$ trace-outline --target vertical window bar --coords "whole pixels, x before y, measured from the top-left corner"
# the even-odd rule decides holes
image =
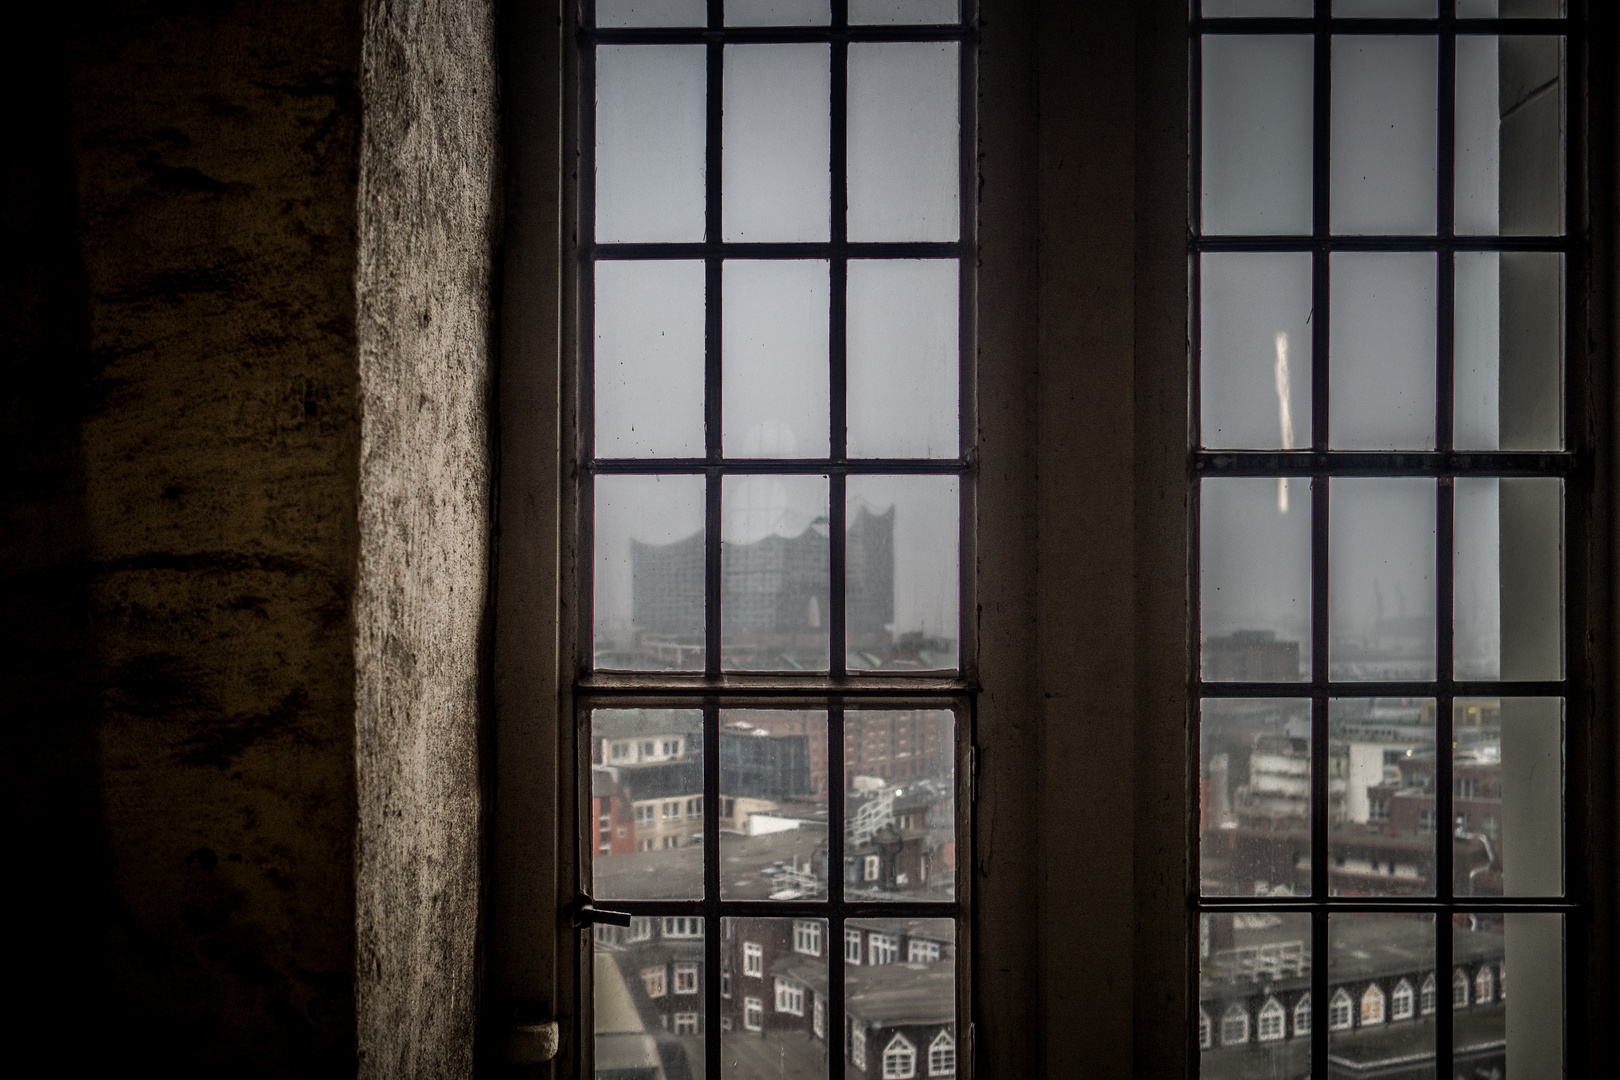
[[[835,462],[847,461],[847,167],[847,38],[837,32],[847,29],[847,0],[835,0],[832,6],[833,37],[830,58],[830,188],[829,419],[830,455]],[[840,469],[829,476],[829,672],[834,678],[846,674],[846,583],[845,578],[846,474]]]
[[[719,794],[720,750],[719,741],[718,700],[705,699],[703,718],[703,795],[704,959],[704,1017],[705,1073],[718,1076],[723,1052],[720,1023],[722,1008],[720,993],[721,948],[720,863],[719,816],[721,807]]]
[[[711,252],[705,257],[705,448],[707,457],[705,519],[705,673],[711,677],[720,675],[722,662],[721,606],[723,595],[721,473],[718,467],[723,451],[723,398],[722,337],[723,259],[713,248],[722,240],[722,147],[724,43],[715,39],[707,44],[705,179],[705,236]],[[708,19],[711,30],[723,26],[723,0],[708,0]]]
[[[845,921],[844,874],[845,808],[844,804],[845,746],[845,709],[842,699],[834,699],[828,706],[827,765],[828,824],[827,865],[828,939],[825,950],[828,963],[828,991],[826,1044],[830,1079],[835,1080],[843,1074],[845,1024],[844,979],[844,935]]]
[[[1311,1067],[1309,1075],[1313,1077],[1329,1077],[1328,1046],[1329,973],[1329,912],[1323,907],[1311,912],[1312,955],[1311,972],[1311,1028],[1310,1035]],[[1313,862],[1313,877],[1315,873],[1315,862],[1325,862],[1325,856]]]
[[[578,190],[577,227],[580,257],[576,265],[574,319],[580,360],[573,398],[575,407],[574,461],[586,465],[594,460],[594,303],[596,84],[596,45],[587,39],[575,50],[579,67],[580,86],[585,92],[577,110],[582,168]],[[581,469],[581,491],[576,510],[576,563],[580,582],[594,584],[594,470]],[[581,588],[576,611],[576,640],[583,646],[576,649],[576,678],[595,668],[595,605],[593,588]],[[594,0],[588,0],[581,16],[589,27],[595,25]]]

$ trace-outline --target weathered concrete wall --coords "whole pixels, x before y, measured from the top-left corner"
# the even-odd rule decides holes
[[[427,0],[367,6],[362,88],[366,116],[360,175],[359,323],[362,424],[359,581],[355,611],[359,798],[357,1012],[361,1076],[470,1076],[477,1001],[481,826],[479,720],[483,700],[491,511],[491,282],[496,230],[497,134],[493,5]]]

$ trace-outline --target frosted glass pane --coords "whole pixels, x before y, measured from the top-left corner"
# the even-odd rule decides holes
[[[829,451],[829,379],[828,370],[829,264],[820,260],[751,261],[730,260],[723,267],[722,446],[727,457],[826,457]]]
[[[1436,0],[1333,0],[1332,13],[1335,17],[1351,18],[1364,17],[1416,18],[1433,18],[1438,14]]]
[[[596,0],[596,25],[603,28],[646,27],[683,27],[704,26],[707,22],[707,0]]]
[[[620,670],[701,669],[704,661],[705,564],[704,547],[704,478],[699,475],[602,475],[595,478],[594,557],[595,667]]]
[[[704,453],[704,267],[701,261],[601,261],[595,266],[595,452],[597,457],[701,457]]]
[[[847,335],[848,451],[851,457],[949,458],[959,453],[958,297],[959,265],[955,260],[852,260],[848,265]]]
[[[1329,700],[1330,777],[1344,777],[1342,789],[1330,780],[1329,886],[1335,896],[1435,896],[1436,834],[1432,817],[1436,703],[1432,698],[1356,698]]]
[[[1330,441],[1335,449],[1429,449],[1434,447],[1436,364],[1436,256],[1426,253],[1335,253],[1330,257],[1331,313],[1329,330],[1331,378]]]
[[[828,665],[829,556],[827,476],[821,475],[728,475],[722,481],[722,667],[726,670],[826,670]]]
[[[1207,234],[1309,234],[1312,220],[1313,40],[1305,36],[1263,36],[1213,35],[1202,37],[1202,229]]]
[[[1307,253],[1224,253],[1202,255],[1200,289],[1202,436],[1204,446],[1217,448],[1296,449],[1311,446],[1311,256]]]
[[[1499,39],[1493,36],[1462,35],[1456,39],[1455,230],[1459,235],[1492,235],[1499,232],[1500,162],[1500,134]]]
[[[1305,678],[1310,669],[1310,483],[1305,479],[1216,478],[1201,483],[1200,573],[1203,677],[1209,681],[1293,681]]]
[[[592,896],[597,899],[687,899],[703,897],[703,762],[702,711],[698,709],[593,709],[591,717],[592,804],[593,818]],[[642,925],[620,935],[633,937],[648,928]]]
[[[774,26],[827,25],[830,21],[830,0],[725,0],[725,24],[729,26]]]
[[[1311,703],[1305,699],[1204,699],[1200,711],[1200,777],[1205,804],[1200,819],[1200,877],[1203,896],[1310,895],[1311,809],[1310,785]]]
[[[1335,234],[1431,234],[1435,233],[1438,66],[1437,39],[1431,36],[1394,37],[1336,35],[1333,39],[1330,216]]]
[[[1457,842],[1455,862],[1456,896],[1560,896],[1563,892],[1563,702],[1557,698],[1458,698],[1454,710],[1453,816]]]
[[[1202,12],[1205,17],[1285,17],[1310,18],[1314,13],[1313,0],[1203,0]]]
[[[849,0],[849,21],[852,25],[939,24],[956,23],[959,19],[959,0]]]
[[[848,55],[848,238],[854,241],[951,241],[959,236],[959,46],[953,42],[851,44]]]
[[[828,240],[830,196],[829,157],[830,149],[829,46],[821,44],[726,45],[724,54],[723,179],[723,237],[730,242],[803,242]]]
[[[960,506],[959,481],[955,476],[849,476],[846,491],[846,637],[849,669],[951,670],[957,667],[960,580],[959,559]]]
[[[1560,0],[1457,0],[1457,17],[1462,18],[1556,18],[1565,15],[1566,5]]]
[[[667,242],[700,241],[704,238],[705,116],[706,90],[705,48],[699,45],[601,46],[597,48],[596,189],[596,240],[603,242]]]
[[[724,899],[797,900],[825,897],[826,887],[824,868],[813,864],[815,836],[824,844],[828,807],[827,713],[819,710],[724,709],[719,712],[719,766],[720,890]],[[825,941],[825,930],[807,940],[801,922],[799,945],[806,947]],[[812,823],[821,824],[819,834]]]
[[[1458,679],[1556,679],[1562,676],[1562,566],[1561,559],[1562,481],[1551,478],[1458,478],[1455,483],[1455,665]]]
[[[1454,445],[1460,449],[1553,450],[1562,445],[1562,387],[1563,255],[1543,252],[1459,252],[1456,256],[1455,420]]]
[[[1436,481],[1423,478],[1357,478],[1332,480],[1329,537],[1329,591],[1330,677],[1336,680],[1425,680],[1435,678]]]
[[[1563,111],[1561,43],[1555,37],[1517,37],[1461,36],[1457,42],[1457,233],[1481,235],[1555,235],[1563,232]]]

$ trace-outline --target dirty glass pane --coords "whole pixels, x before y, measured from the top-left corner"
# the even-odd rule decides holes
[[[885,476],[851,475],[846,482],[846,622],[847,664],[850,670],[870,669],[932,671],[955,669],[958,661],[960,574],[959,558],[960,482],[956,476]]]
[[[637,670],[698,669],[704,664],[705,565],[704,558],[704,478],[700,475],[602,475],[595,478],[594,583],[595,666],[600,669]]]
[[[1329,700],[1329,886],[1331,894],[1343,897],[1435,896],[1436,838],[1441,832],[1435,818],[1436,704],[1432,698],[1354,698]]]
[[[821,260],[728,260],[723,266],[723,364],[722,443],[726,457],[825,457],[828,452],[829,409],[828,316],[830,285],[828,263]]]
[[[1563,705],[1560,698],[1457,698],[1454,713],[1453,816],[1455,895],[1461,897],[1549,897],[1563,894]]]
[[[1376,1075],[1398,1062],[1404,1066],[1398,1075],[1415,1080],[1434,1076],[1435,950],[1435,917],[1430,915],[1343,913],[1329,917],[1329,1000],[1325,1011],[1330,1061],[1343,1062],[1348,1075]],[[1438,1005],[1444,1006],[1443,987]]]
[[[723,240],[751,242],[828,240],[830,196],[829,46],[822,44],[725,45],[723,82],[724,114],[722,129]]]
[[[848,20],[853,25],[940,24],[953,23],[959,20],[959,0],[850,0]]]
[[[1437,14],[1437,0],[1333,0],[1332,13],[1335,17],[1346,18],[1434,18]]]
[[[630,928],[601,925],[594,927],[593,1003],[595,1076],[600,1080],[634,1077],[663,1077],[667,1080],[703,1080],[705,1055],[705,961],[701,919],[681,920],[697,923],[698,935],[665,934],[665,925],[675,920],[644,917],[633,920]]]
[[[946,709],[875,710],[859,709],[845,713],[845,772],[843,787],[845,824],[844,885],[846,899],[873,901],[937,901],[953,899],[956,872],[955,759],[954,715]]]
[[[596,456],[604,458],[643,457],[701,457],[704,453],[704,267],[700,261],[600,261],[595,264],[594,432]]]
[[[1197,1029],[1200,1075],[1212,1078],[1295,1078],[1309,1075],[1312,1016],[1310,989],[1312,961],[1310,915],[1263,912],[1223,912],[1201,915]]]
[[[1306,677],[1310,669],[1310,489],[1308,479],[1214,478],[1201,483],[1201,518],[1200,569],[1203,677],[1210,681],[1295,681]]]
[[[1455,418],[1454,445],[1460,450],[1555,450],[1562,447],[1562,366],[1564,255],[1550,252],[1458,252],[1456,258]]]
[[[827,25],[830,21],[830,0],[725,0],[725,25],[730,26],[788,26]]]
[[[721,919],[721,1076],[726,1080],[818,1080],[828,1075],[826,1019],[828,1015],[829,987],[827,956],[831,944],[827,920],[747,917]]]
[[[1314,5],[1311,0],[1203,0],[1202,12],[1205,17],[1280,17],[1309,18],[1314,15]]]
[[[853,241],[950,241],[959,236],[959,45],[952,42],[900,42],[896,43],[853,43],[848,48],[848,238]]]
[[[1309,234],[1312,220],[1313,40],[1307,36],[1206,35],[1202,39],[1202,231],[1206,234]]]
[[[719,716],[719,806],[721,895],[726,900],[796,900],[825,898],[827,886],[824,857],[828,824],[827,713],[822,710],[723,709]]]
[[[596,240],[600,242],[659,242],[702,241],[705,227],[704,211],[706,74],[705,49],[700,45],[605,45],[597,47],[596,126]]]
[[[1459,18],[1492,18],[1505,17],[1528,18],[1556,18],[1565,15],[1567,7],[1563,0],[1458,0],[1456,13]]]
[[[1557,235],[1563,232],[1563,129],[1562,41],[1555,37],[1501,37],[1464,35],[1457,38],[1456,84],[1457,116],[1457,232],[1461,235]]]
[[[1330,255],[1331,293],[1330,347],[1331,379],[1330,443],[1334,449],[1433,449],[1435,442],[1436,324],[1437,263],[1433,253],[1343,253]]]
[[[1454,1056],[1458,1075],[1545,1078],[1553,1080],[1564,1076],[1564,916],[1556,913],[1481,914],[1458,917],[1454,926]]]
[[[1435,678],[1436,480],[1421,478],[1348,478],[1332,480],[1329,535],[1329,593],[1330,677],[1336,680],[1425,680]]]
[[[668,27],[699,27],[707,24],[707,0],[595,0],[596,26],[603,28]]]
[[[957,1059],[954,922],[944,919],[863,919],[846,922],[846,961],[844,981],[846,1076],[889,1077],[955,1076]],[[848,959],[859,953],[859,962]]]
[[[1457,677],[1468,679],[1559,679],[1562,674],[1562,480],[1536,477],[1488,478],[1459,477],[1454,485],[1455,557],[1455,666]]]
[[[592,895],[597,899],[699,899],[703,894],[703,745],[701,709],[595,709],[591,715],[592,807]]]
[[[1311,890],[1310,701],[1296,699],[1204,699],[1200,711],[1200,886],[1203,895],[1308,896]]]
[[[1307,253],[1221,253],[1201,255],[1200,291],[1202,440],[1206,448],[1297,449],[1311,446],[1311,256]]]
[[[850,457],[949,458],[959,454],[959,263],[954,260],[850,260],[847,271],[847,444]]]
[[[1434,36],[1334,35],[1332,47],[1332,111],[1330,193],[1332,232],[1339,234],[1434,234],[1436,218],[1438,42]]]
[[[826,671],[828,666],[829,555],[828,482],[826,475],[727,475],[722,482],[722,593],[721,610],[722,666],[725,670]]]

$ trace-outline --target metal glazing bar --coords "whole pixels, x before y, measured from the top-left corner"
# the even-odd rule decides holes
[[[1457,34],[1482,35],[1509,34],[1555,34],[1568,32],[1573,23],[1567,18],[1454,19],[1450,18],[1324,18],[1319,15],[1311,18],[1259,17],[1208,18],[1195,16],[1190,20],[1195,32],[1203,34],[1305,34],[1325,22],[1331,33],[1339,35],[1432,35],[1447,31]]]
[[[1423,897],[1349,898],[1332,897],[1325,900],[1297,897],[1205,896],[1197,899],[1192,906],[1205,911],[1233,910],[1278,912],[1326,910],[1369,913],[1455,912],[1481,914],[1493,912],[1566,912],[1580,909],[1578,902],[1561,898],[1518,898],[1499,900],[1488,898],[1465,898],[1452,902]],[[621,908],[622,904],[616,901],[611,906]]]
[[[1194,451],[1190,467],[1199,474],[1221,476],[1490,476],[1562,476],[1574,473],[1581,461],[1573,452],[1498,451],[1480,452],[1435,451],[1366,452],[1362,451],[1222,451]]]
[[[846,42],[880,42],[963,41],[973,39],[973,30],[960,24],[854,26],[841,30],[829,26],[733,27],[710,29],[691,27],[608,28],[579,31],[581,40],[605,44],[701,44],[716,41],[744,44],[788,44]]]
[[[1567,236],[1489,236],[1331,235],[1308,236],[1294,235],[1214,235],[1191,237],[1189,246],[1194,250],[1216,252],[1249,252],[1341,251],[1358,252],[1545,251],[1568,251],[1576,248],[1576,242]]]
[[[849,694],[888,698],[955,697],[975,692],[978,688],[967,680],[953,674],[925,675],[899,675],[885,671],[852,672],[835,679],[824,673],[764,673],[726,672],[707,675],[674,673],[668,671],[634,672],[599,670],[582,677],[577,684],[578,693],[610,696],[667,697],[671,698],[718,693],[773,697],[798,697]]]
[[[715,457],[710,459],[685,458],[605,459],[592,462],[588,469],[594,473],[649,474],[693,474],[703,472],[724,473],[728,475],[751,474],[922,474],[941,475],[962,474],[972,467],[964,459],[863,459],[839,461],[827,459],[722,459],[720,446],[712,449]],[[717,419],[710,430],[719,428]]]
[[[1319,689],[1334,698],[1402,697],[1432,697],[1444,692],[1464,697],[1564,696],[1571,692],[1572,684],[1567,680],[1526,681],[1435,680],[1398,682],[1370,681],[1304,681],[1287,683],[1199,682],[1198,689],[1199,696],[1211,698],[1306,698]]]
[[[848,918],[953,918],[960,910],[954,901],[911,902],[903,901],[851,901],[838,903],[811,900],[781,901],[760,900],[756,901],[728,900],[709,897],[704,899],[655,901],[604,899],[599,902],[601,906],[636,917],[690,916],[719,915],[729,918],[827,918],[832,913],[839,913]]]
[[[582,251],[582,257],[588,260],[648,260],[693,259],[718,256],[759,260],[782,259],[828,259],[835,254],[833,242],[758,242],[720,241],[717,234],[712,234],[707,242],[621,242],[598,244]],[[963,243],[952,241],[861,241],[845,243],[845,254],[855,258],[919,259],[924,258],[959,258],[969,253]]]

